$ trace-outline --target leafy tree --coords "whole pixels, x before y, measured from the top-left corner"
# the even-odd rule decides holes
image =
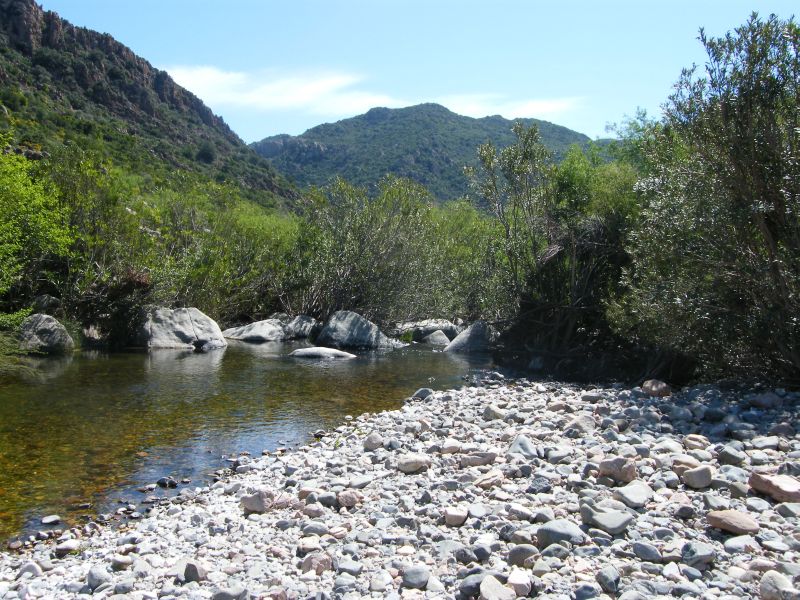
[[[14,287],[16,299],[28,298],[40,290],[49,290],[54,284],[52,269],[59,258],[66,256],[72,237],[63,207],[59,206],[54,194],[41,182],[37,182],[32,178],[28,161],[22,157],[11,153],[2,153],[0,157],[0,298]],[[0,146],[4,146],[7,140],[0,140]],[[14,304],[13,298],[8,304]]]
[[[783,21],[773,15],[763,20],[754,13],[745,25],[719,39],[708,38],[701,29],[700,39],[709,56],[704,70],[685,69],[665,109],[664,124],[650,129],[641,139],[650,173],[637,186],[647,200],[640,225],[631,235],[630,244],[633,266],[624,277],[630,293],[611,310],[620,328],[647,342],[685,352],[699,360],[711,372],[735,370],[797,378],[800,374],[800,126],[800,30],[793,20]]]

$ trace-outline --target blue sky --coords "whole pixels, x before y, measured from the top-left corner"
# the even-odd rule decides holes
[[[101,0],[40,0],[45,9],[55,11],[74,24],[109,33],[199,96],[248,143],[276,133],[298,134],[315,125],[360,114],[374,106],[398,107],[436,101],[459,113],[473,116],[536,117],[564,125],[593,137],[604,137],[606,124],[620,121],[641,107],[656,116],[683,68],[705,61],[697,36],[701,25],[714,37],[743,24],[752,11],[789,18],[796,10],[796,1],[766,0],[582,1],[541,2],[530,0],[346,0],[139,0],[132,2]]]

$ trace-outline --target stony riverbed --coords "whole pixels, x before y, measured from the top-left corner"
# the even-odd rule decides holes
[[[652,397],[638,388],[584,388],[493,377],[475,386],[443,392],[421,391],[400,410],[359,416],[300,450],[235,461],[231,475],[207,488],[184,489],[178,497],[155,506],[144,518],[119,529],[92,526],[64,531],[56,542],[40,542],[0,556],[0,598],[239,598],[482,597],[487,599],[620,597],[629,600],[660,597],[737,598],[800,598],[800,437],[795,429],[800,394],[765,390],[722,390],[712,386],[693,387],[666,397]]]

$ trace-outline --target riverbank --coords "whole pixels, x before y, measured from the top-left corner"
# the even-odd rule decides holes
[[[583,389],[566,385],[502,380],[499,376],[479,386],[441,392],[410,400],[401,410],[358,416],[316,442],[290,452],[256,458],[242,457],[233,465],[237,473],[207,488],[185,489],[179,496],[122,529],[92,527],[64,532],[57,545],[45,543],[0,557],[0,597],[70,598],[92,593],[95,598],[306,598],[320,592],[339,597],[443,597],[479,595],[496,599],[521,596],[590,598],[615,593],[626,599],[693,595],[710,598],[783,597],[800,575],[800,439],[794,427],[800,395],[781,391],[725,391],[709,386],[694,387],[665,398],[648,396],[639,389],[609,388]],[[782,478],[757,475],[781,471]]]

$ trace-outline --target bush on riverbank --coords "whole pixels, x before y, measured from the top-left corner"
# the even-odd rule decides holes
[[[486,319],[507,330],[508,343],[556,360],[572,360],[625,347],[654,358],[647,371],[669,368],[675,355],[700,367],[698,375],[734,374],[800,380],[800,199],[800,124],[798,114],[798,26],[793,22],[753,17],[743,28],[721,40],[702,39],[710,58],[704,78],[685,71],[661,121],[632,120],[608,162],[595,150],[572,149],[562,163],[554,165],[534,128],[514,127],[518,142],[500,151],[488,144],[479,148],[480,167],[471,173],[477,199],[437,206],[424,188],[403,179],[386,178],[374,195],[340,180],[310,194],[296,213],[270,211],[248,201],[239,188],[182,172],[159,178],[134,175],[69,144],[35,164],[6,153],[0,159],[0,312],[26,309],[38,294],[59,297],[63,313],[82,325],[97,325],[113,344],[125,344],[144,305],[197,306],[223,324],[264,318],[274,311],[309,314],[323,319],[338,309],[354,310],[380,323],[430,317]]]

